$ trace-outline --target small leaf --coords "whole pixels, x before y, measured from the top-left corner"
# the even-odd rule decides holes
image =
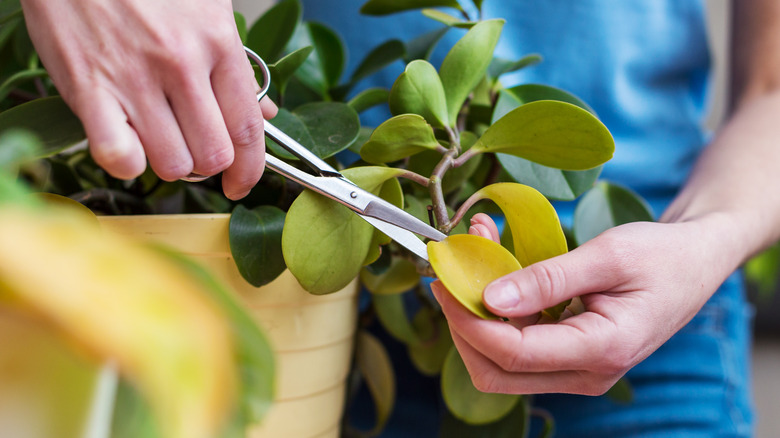
[[[430,7],[450,7],[460,10],[462,9],[457,0],[369,0],[361,7],[360,12],[367,15],[385,15],[408,10]]]
[[[451,28],[447,27],[428,32],[417,37],[406,43],[406,56],[405,61],[408,63],[414,60],[419,59],[428,60],[433,50],[437,44],[447,32]]]
[[[550,100],[527,103],[511,111],[488,128],[470,151],[479,152],[500,152],[522,157],[546,166],[569,170],[583,170],[595,167],[609,160],[614,153],[614,141],[608,130],[598,119],[588,112],[572,104]]]
[[[285,48],[292,37],[301,20],[302,8],[299,0],[282,0],[265,12],[254,24],[249,31],[247,38],[247,46],[252,49],[267,62],[274,62],[281,56]]]
[[[378,164],[396,161],[426,150],[435,150],[440,146],[431,127],[421,116],[414,114],[403,114],[387,120],[374,130],[368,142],[361,148],[360,152],[362,159],[370,163]]]
[[[445,12],[435,9],[423,9],[422,14],[427,17],[437,21],[441,23],[451,27],[466,28],[470,28],[477,24],[477,22],[471,21],[465,21],[457,17],[455,17]]]
[[[242,205],[237,205],[231,214],[229,226],[229,240],[231,253],[242,276],[247,282],[256,287],[262,286],[271,282],[286,269],[281,248],[281,239],[285,215],[284,211],[272,206],[260,206],[250,210]]]
[[[369,76],[394,62],[404,58],[406,51],[406,46],[399,40],[390,40],[377,47],[367,54],[355,70],[349,82],[354,84],[364,78]]]
[[[442,372],[442,391],[444,400],[451,413],[457,418],[466,423],[473,425],[487,424],[498,420],[507,415],[521,399],[520,395],[485,393],[481,392],[474,387],[466,367],[456,349],[452,347],[446,359]]]
[[[449,236],[440,242],[429,242],[427,246],[431,265],[440,280],[453,296],[462,304],[476,315],[485,319],[497,319],[484,305],[482,299],[483,290],[489,283],[501,277],[521,269],[521,265],[510,252],[497,243],[483,237],[466,234]]]
[[[423,375],[434,376],[440,374],[445,361],[453,343],[449,330],[448,323],[441,312],[434,312],[430,307],[422,307],[414,317],[412,323],[415,330],[418,334],[420,341],[408,346],[408,353],[413,364]]]
[[[387,332],[395,339],[408,345],[413,345],[420,342],[414,327],[408,317],[403,302],[403,294],[379,294],[372,296],[372,304],[379,321]]]
[[[628,222],[647,221],[653,221],[653,216],[649,206],[640,196],[625,187],[602,181],[584,195],[575,209],[573,230],[576,241],[581,244],[595,237],[608,229]]]
[[[372,396],[376,413],[376,422],[374,428],[365,434],[369,436],[378,435],[384,428],[394,407],[396,398],[395,389],[395,377],[389,355],[382,344],[372,335],[365,331],[360,331],[357,335],[355,359],[357,367],[363,377]]]
[[[281,108],[278,114],[271,122],[278,128],[321,158],[327,158],[349,147],[358,137],[360,130],[359,116],[349,105],[339,102],[315,102],[300,106],[291,112]],[[285,159],[296,159],[296,157],[269,139],[266,143],[275,154]]]
[[[291,53],[285,56],[275,63],[268,66],[272,81],[281,95],[283,96],[289,81],[297,70],[305,61],[314,48],[310,46],[306,46]]]
[[[80,121],[60,97],[49,97],[51,98],[38,99],[15,107],[0,113],[0,135],[12,128],[16,129],[27,130],[35,134],[42,144],[41,158],[53,155],[86,139],[86,135]]]
[[[500,19],[494,19],[481,22],[470,29],[453,47],[446,56],[440,68],[440,75],[446,97],[447,112],[450,123],[455,123],[462,106],[467,97],[482,79],[493,57],[493,52],[500,36],[504,21]]]
[[[492,78],[496,79],[505,74],[519,70],[542,62],[543,58],[538,54],[529,54],[516,61],[512,61],[497,57],[492,60],[488,68],[488,76]]]
[[[352,98],[346,103],[350,106],[358,113],[360,113],[375,106],[387,103],[389,98],[389,90],[376,87],[378,88],[371,88],[364,90]]]
[[[417,114],[423,117],[432,125],[436,127],[445,127],[449,125],[447,113],[447,103],[443,87],[435,68],[425,60],[415,60],[408,64],[404,72],[396,80],[391,90],[389,101],[391,112],[395,115],[410,113]]]
[[[318,194],[307,190],[302,193],[289,208],[282,236],[282,247],[285,260],[289,269],[307,291],[316,294],[323,294],[337,291],[344,287],[358,275],[366,259],[374,234],[374,228],[350,210],[343,206]],[[383,167],[367,167],[343,170],[343,175],[365,190],[378,194],[386,181],[397,176],[402,170]]]
[[[380,275],[375,275],[371,273],[366,269],[362,270],[360,276],[362,285],[368,290],[375,294],[397,294],[405,292],[415,287],[420,282],[420,276],[417,271],[415,264],[408,260],[396,257],[392,259],[390,268],[384,273]]]
[[[295,74],[296,78],[304,85],[324,98],[328,96],[331,88],[337,85],[343,71],[345,63],[345,53],[343,43],[337,33],[323,24],[312,22],[308,22],[300,26],[293,37],[290,48],[295,49],[307,46],[313,46],[314,50]]]
[[[511,231],[515,256],[522,266],[528,266],[539,261],[560,255],[567,252],[566,240],[555,209],[543,195],[533,188],[515,183],[498,183],[480,189],[471,199],[490,199],[500,207]]]

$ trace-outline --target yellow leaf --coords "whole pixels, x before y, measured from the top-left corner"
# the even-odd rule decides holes
[[[522,267],[509,251],[491,240],[478,236],[463,234],[450,236],[439,242],[428,242],[428,251],[430,262],[435,272],[444,285],[456,299],[475,314],[485,319],[497,319],[484,305],[482,299],[483,290],[489,283]]]
[[[103,361],[110,359],[117,363],[120,372],[139,388],[154,409],[162,434],[167,437],[211,437],[218,431],[232,407],[236,378],[230,332],[220,312],[203,294],[201,287],[159,252],[112,234],[98,231],[84,216],[53,208],[41,215],[18,209],[7,208],[0,211],[0,282],[0,303],[37,316],[59,329],[62,335],[78,347]]]

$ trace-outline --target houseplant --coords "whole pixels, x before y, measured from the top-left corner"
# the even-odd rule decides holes
[[[349,148],[362,158],[343,171],[347,177],[426,220],[431,216],[437,227],[452,235],[465,230],[457,225],[479,199],[492,199],[500,208],[479,204],[475,207],[507,216],[506,240],[522,266],[567,251],[566,237],[546,197],[573,200],[595,184],[601,164],[611,156],[613,145],[610,135],[585,103],[563,91],[531,83],[507,89],[498,79],[504,74],[541,61],[536,54],[517,60],[499,60],[492,55],[504,22],[469,17],[455,1],[367,1],[364,12],[378,14],[414,9],[443,24],[442,31],[405,42],[389,41],[370,53],[350,77],[342,80],[344,51],[337,34],[321,24],[300,22],[300,4],[294,0],[281,1],[248,30],[237,19],[247,45],[271,63],[275,99],[284,107],[273,123],[340,168],[346,168],[347,156],[335,154]],[[528,410],[523,397],[486,395],[475,393],[451,345],[442,314],[422,286],[421,275],[431,275],[429,267],[404,252],[354,215],[275,176],[268,174],[242,204],[233,204],[220,196],[216,179],[195,185],[159,182],[150,172],[131,182],[115,181],[94,167],[84,150],[48,157],[48,175],[29,170],[25,176],[40,188],[72,197],[99,211],[124,214],[156,211],[233,212],[230,219],[231,251],[241,273],[253,285],[267,284],[287,268],[313,294],[326,294],[346,286],[357,275],[373,294],[372,315],[395,337],[407,344],[413,361],[423,373],[438,374],[443,371],[444,396],[456,420],[479,425],[502,421],[526,423]],[[619,221],[649,218],[642,204],[625,190],[602,182],[584,197],[570,240],[582,241]],[[39,100],[0,114],[7,123],[35,129],[57,151],[84,138],[59,100]],[[378,344],[368,335],[360,335],[357,363],[377,399],[377,429],[387,419],[392,405],[388,369]],[[21,60],[19,72],[8,76],[0,91],[13,90],[15,98],[24,100],[48,89],[44,73],[37,69],[22,32],[15,32],[12,52]],[[370,89],[354,94],[353,87],[363,78],[398,59],[408,63],[391,89]],[[442,34],[452,28],[468,29],[437,69],[426,59]],[[361,129],[357,114],[364,109],[387,102],[394,116],[374,129]],[[46,110],[63,130],[33,126]],[[410,319],[402,301],[410,296],[417,301],[416,314]],[[463,257],[457,243],[451,247],[452,261]],[[269,143],[271,153],[290,159],[282,150]],[[36,113],[37,119],[23,116],[25,110]],[[460,10],[465,20],[447,13]],[[553,319],[561,309],[548,311]],[[439,6],[451,9],[422,9]]]

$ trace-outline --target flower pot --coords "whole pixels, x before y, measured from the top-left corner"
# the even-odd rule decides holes
[[[230,252],[228,238],[229,214],[199,214],[191,215],[108,216],[99,218],[103,227],[118,233],[167,245],[195,259],[235,292],[244,302],[268,337],[275,353],[276,367],[276,394],[273,406],[261,424],[253,427],[248,432],[248,437],[338,437],[344,402],[346,380],[350,367],[357,315],[357,279],[341,292],[323,296],[314,296],[303,290],[288,270],[270,284],[257,289],[244,281],[237,269]]]

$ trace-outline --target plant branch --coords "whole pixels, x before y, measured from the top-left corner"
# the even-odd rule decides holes
[[[476,151],[472,148],[466,151],[455,159],[452,164],[452,167],[459,167],[466,163],[470,159],[479,153],[479,151]]]
[[[449,229],[449,219],[442,187],[442,182],[444,175],[452,166],[454,156],[457,152],[453,146],[444,156],[434,169],[429,181],[429,189],[433,206],[433,210],[439,229],[443,231]]]
[[[477,202],[483,199],[483,197],[481,193],[478,192],[471,195],[458,209],[451,220],[449,225],[450,227],[448,231],[457,226],[464,217],[468,210]]]
[[[415,172],[407,170],[404,170],[403,173],[399,174],[399,177],[405,178],[421,185],[428,188],[430,181],[429,179]]]

